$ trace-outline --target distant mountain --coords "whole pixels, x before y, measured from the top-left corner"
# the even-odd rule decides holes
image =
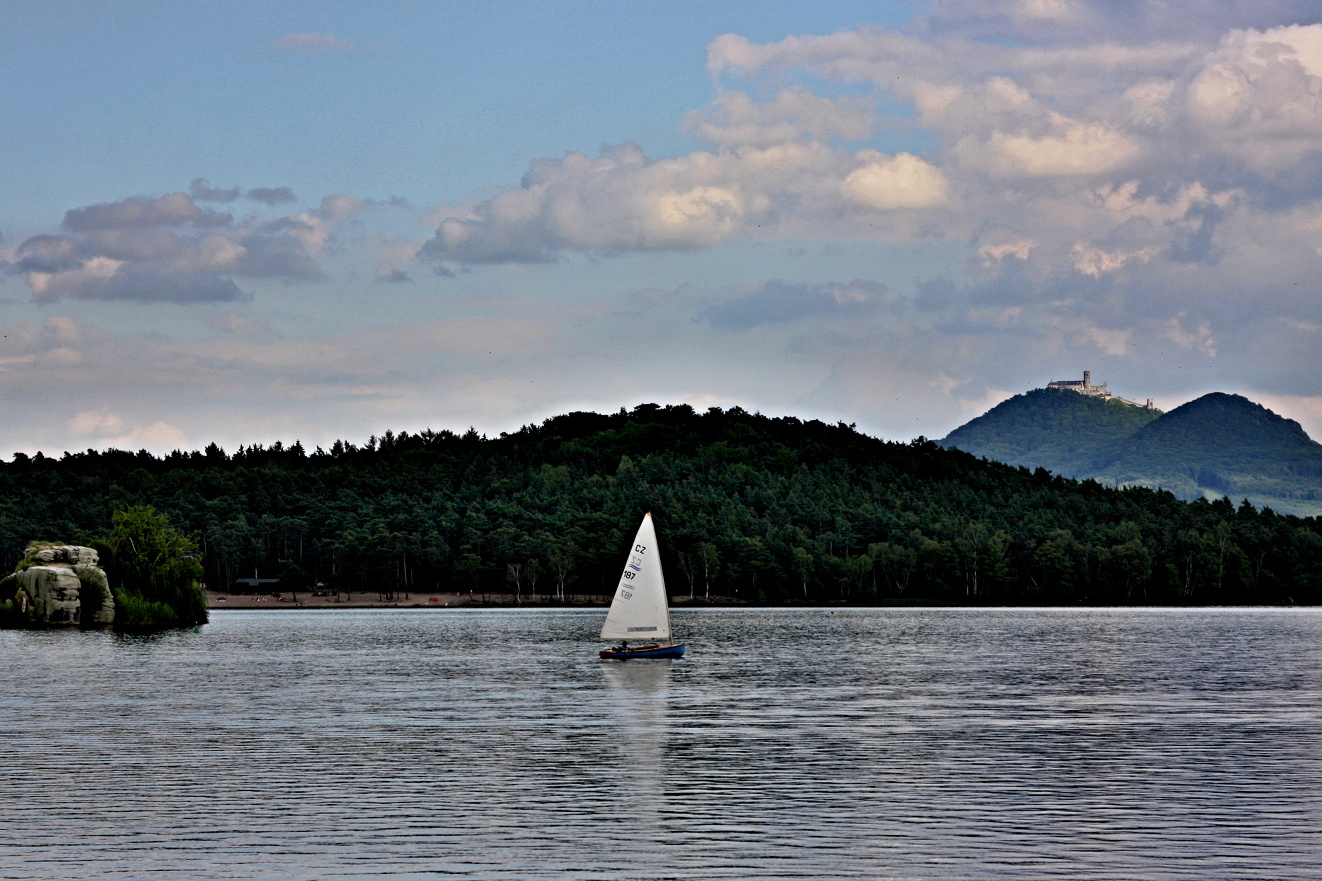
[[[958,428],[940,442],[943,446],[954,447],[987,459],[1030,468],[1042,467],[1066,477],[1091,476],[1096,467],[1097,452],[1106,446],[1129,437],[1161,415],[1161,411],[1132,405],[1116,398],[1104,399],[1058,389],[1037,389],[1014,397]]]
[[[1322,516],[1322,445],[1311,440],[1299,425],[1239,395],[1211,393],[1164,414],[1111,399],[1106,401],[1063,390],[1037,390],[1012,399],[952,432],[942,443],[986,458],[1029,467],[1042,467],[1065,476],[1095,479],[1106,485],[1135,485],[1166,489],[1184,499],[1229,497],[1236,502],[1247,497],[1254,505],[1303,516]]]
[[[1241,396],[1214,392],[1174,409],[1121,441],[1114,442],[1104,450],[1094,474],[1101,482],[1166,488],[1182,498],[1229,496],[1237,501],[1243,497],[1281,512],[1308,515],[1322,514],[1322,445],[1310,439],[1301,426]]]

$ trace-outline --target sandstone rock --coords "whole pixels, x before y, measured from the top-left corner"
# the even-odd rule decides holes
[[[15,606],[30,625],[45,626],[107,625],[113,623],[115,608],[106,573],[97,566],[98,556],[94,549],[77,546],[35,546],[28,547],[28,557],[38,563],[16,574],[17,588],[14,598]],[[84,602],[88,614],[84,617]]]
[[[99,562],[98,553],[93,549],[79,546],[61,545],[30,545],[26,550],[27,556],[40,564],[62,563],[72,566],[86,565],[96,567]]]
[[[19,574],[19,590],[27,599],[27,617],[31,623],[46,625],[77,625],[80,621],[80,595],[81,581],[70,566],[48,566],[39,565],[30,567]]]

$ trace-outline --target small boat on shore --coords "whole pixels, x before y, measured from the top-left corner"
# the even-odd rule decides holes
[[[600,639],[620,639],[620,644],[599,652],[600,658],[611,660],[678,658],[684,656],[686,645],[672,642],[668,601],[653,521],[649,512],[644,517],[633,543],[600,635]],[[647,640],[645,644],[629,646],[630,639]]]

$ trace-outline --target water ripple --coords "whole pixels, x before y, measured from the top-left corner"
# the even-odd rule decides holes
[[[568,611],[219,612],[203,631],[137,638],[98,633],[0,633],[7,664],[0,701],[0,791],[5,794],[0,879],[614,879],[831,878],[1322,879],[1322,611],[1281,610],[679,610],[674,619],[691,646],[684,661],[603,664],[594,655],[599,613]]]

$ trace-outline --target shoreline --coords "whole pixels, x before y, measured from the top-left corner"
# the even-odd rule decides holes
[[[396,599],[383,600],[378,592],[370,591],[348,595],[318,595],[310,591],[292,593],[233,593],[208,589],[205,592],[208,610],[223,609],[263,610],[280,609],[322,609],[413,608],[449,609],[466,607],[481,608],[607,608],[612,600],[612,596],[573,594],[573,600],[558,602],[539,594],[535,600],[516,601],[514,594],[498,593],[442,592],[414,592],[397,595]],[[728,597],[698,600],[670,597],[670,608],[689,608],[748,607],[752,604]]]
[[[310,592],[290,595],[266,594],[238,594],[206,590],[207,609],[265,610],[408,609],[422,608],[437,609],[473,608],[478,609],[604,609],[612,602],[610,597],[587,598],[583,594],[573,601],[557,602],[544,600],[516,602],[513,594],[426,593],[415,592],[393,600],[383,600],[374,592],[355,594],[349,599],[314,595]],[[816,609],[898,608],[999,609],[1230,609],[1313,608],[1306,604],[1217,605],[1192,605],[1182,606],[1160,605],[1097,606],[1093,605],[955,605],[921,600],[864,604],[836,603],[798,604],[792,603],[754,604],[727,597],[689,601],[671,597],[670,609],[717,608],[793,608]]]
[[[377,592],[331,595],[317,595],[312,592],[299,592],[292,594],[240,594],[209,590],[205,591],[208,609],[244,609],[248,610],[299,609],[423,608],[442,609],[472,606],[480,608],[503,607],[576,607],[593,608],[607,605],[610,600],[551,603],[543,600],[516,602],[512,594],[488,594],[415,592],[397,595],[395,599],[384,600]]]

